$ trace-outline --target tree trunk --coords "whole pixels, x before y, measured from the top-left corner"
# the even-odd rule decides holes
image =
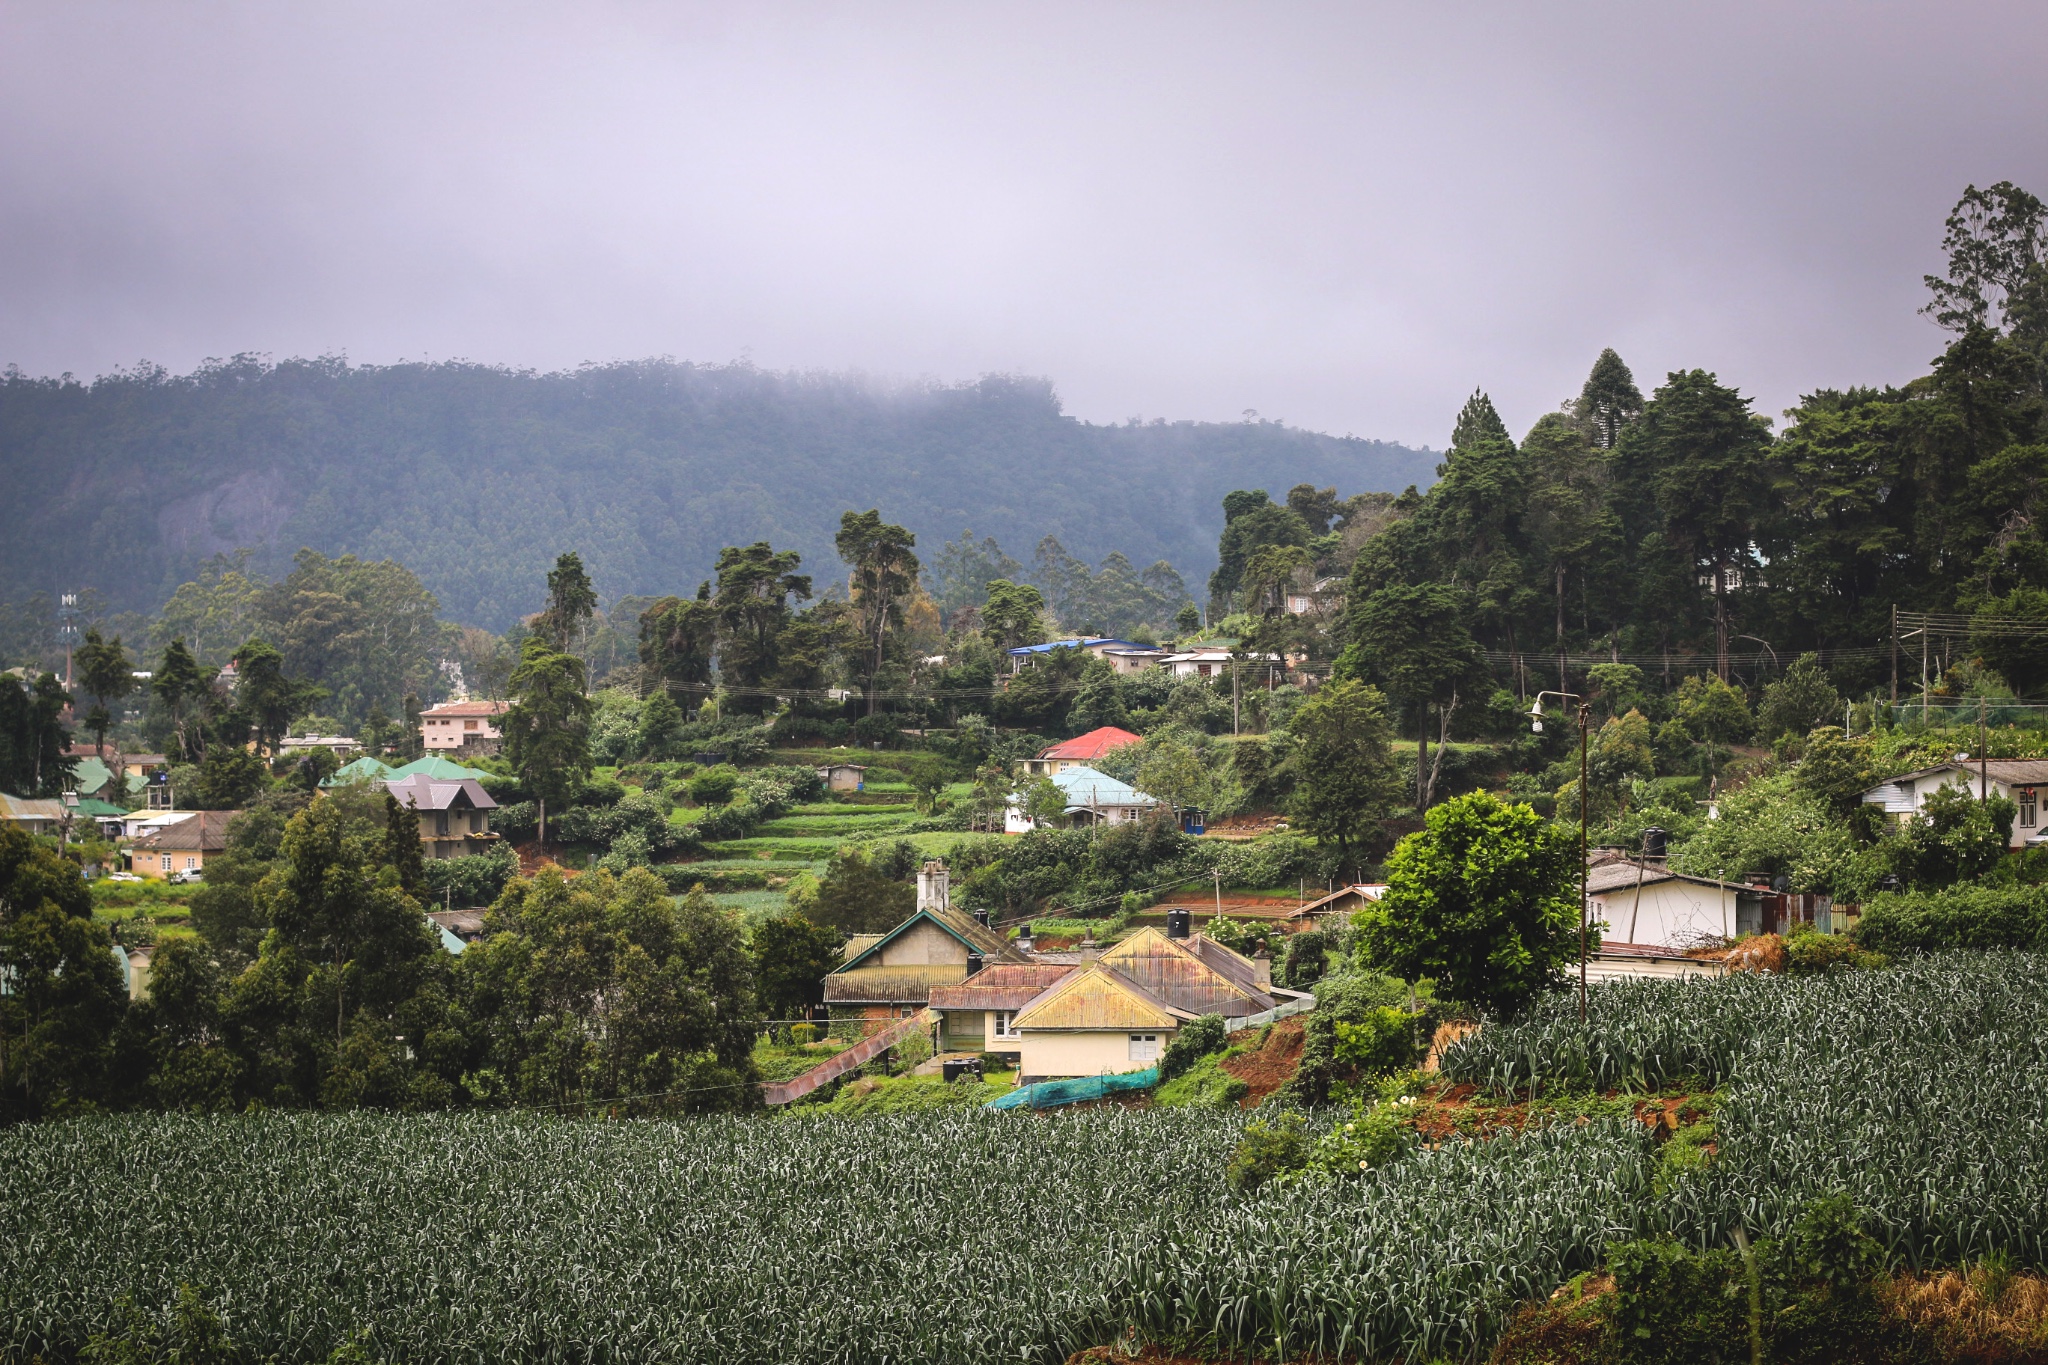
[[[1427,783],[1424,793],[1424,810],[1433,802],[1435,786],[1440,772],[1441,758],[1448,745],[1449,728],[1459,700],[1457,692],[1454,688],[1447,705],[1439,709],[1440,727],[1437,753],[1430,766]],[[1418,774],[1421,770],[1421,765],[1418,761]]]
[[[1426,703],[1420,708],[1418,739],[1418,753],[1416,779],[1416,809],[1419,817],[1427,810],[1425,772],[1429,757],[1429,708]]]

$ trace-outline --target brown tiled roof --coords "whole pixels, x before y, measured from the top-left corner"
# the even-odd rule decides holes
[[[1073,971],[1073,965],[1033,963],[989,966],[957,985],[940,986],[932,990],[928,1004],[935,1009],[990,1010],[1017,1010]]]
[[[505,701],[466,701],[441,704],[421,712],[421,717],[446,718],[495,717],[509,709],[510,703]]]
[[[227,825],[240,811],[202,811],[193,813],[185,819],[159,827],[136,840],[132,847],[137,851],[196,851],[210,853],[224,850]]]

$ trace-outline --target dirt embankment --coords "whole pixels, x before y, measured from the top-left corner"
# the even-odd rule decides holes
[[[1219,1062],[1221,1069],[1246,1082],[1250,1089],[1240,1105],[1249,1110],[1291,1080],[1298,1069],[1305,1041],[1305,1028],[1299,1017],[1276,1022],[1267,1030],[1260,1045],[1247,1053]]]

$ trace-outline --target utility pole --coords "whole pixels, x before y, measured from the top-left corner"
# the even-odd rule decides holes
[[[1980,711],[1979,724],[1980,802],[1988,800],[1988,760],[1987,699],[1980,695]]]
[[[1891,608],[1891,705],[1896,708],[1898,696],[1898,657],[1899,653],[1898,616],[1898,609],[1895,602]]]

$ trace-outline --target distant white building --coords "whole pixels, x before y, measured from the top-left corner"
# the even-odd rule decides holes
[[[1893,778],[1863,793],[1863,803],[1881,806],[1887,817],[1902,823],[1918,819],[1929,797],[1943,786],[1957,787],[1970,797],[1993,796],[2013,800],[2018,810],[2011,832],[2010,846],[2014,851],[2048,842],[2048,827],[2044,827],[2041,810],[2043,793],[2048,791],[2048,761],[1988,759],[1981,762],[1960,756],[1953,760]]]
[[[1115,825],[1142,819],[1164,803],[1092,768],[1070,767],[1046,777],[1064,793],[1067,803],[1061,819],[1069,826]],[[1005,833],[1021,833],[1037,827],[1024,813],[1019,802],[1013,800],[1005,815]]]
[[[503,736],[496,722],[511,705],[503,701],[463,701],[446,703],[421,712],[421,734],[424,746],[429,753],[459,750],[487,753],[495,752]]]

